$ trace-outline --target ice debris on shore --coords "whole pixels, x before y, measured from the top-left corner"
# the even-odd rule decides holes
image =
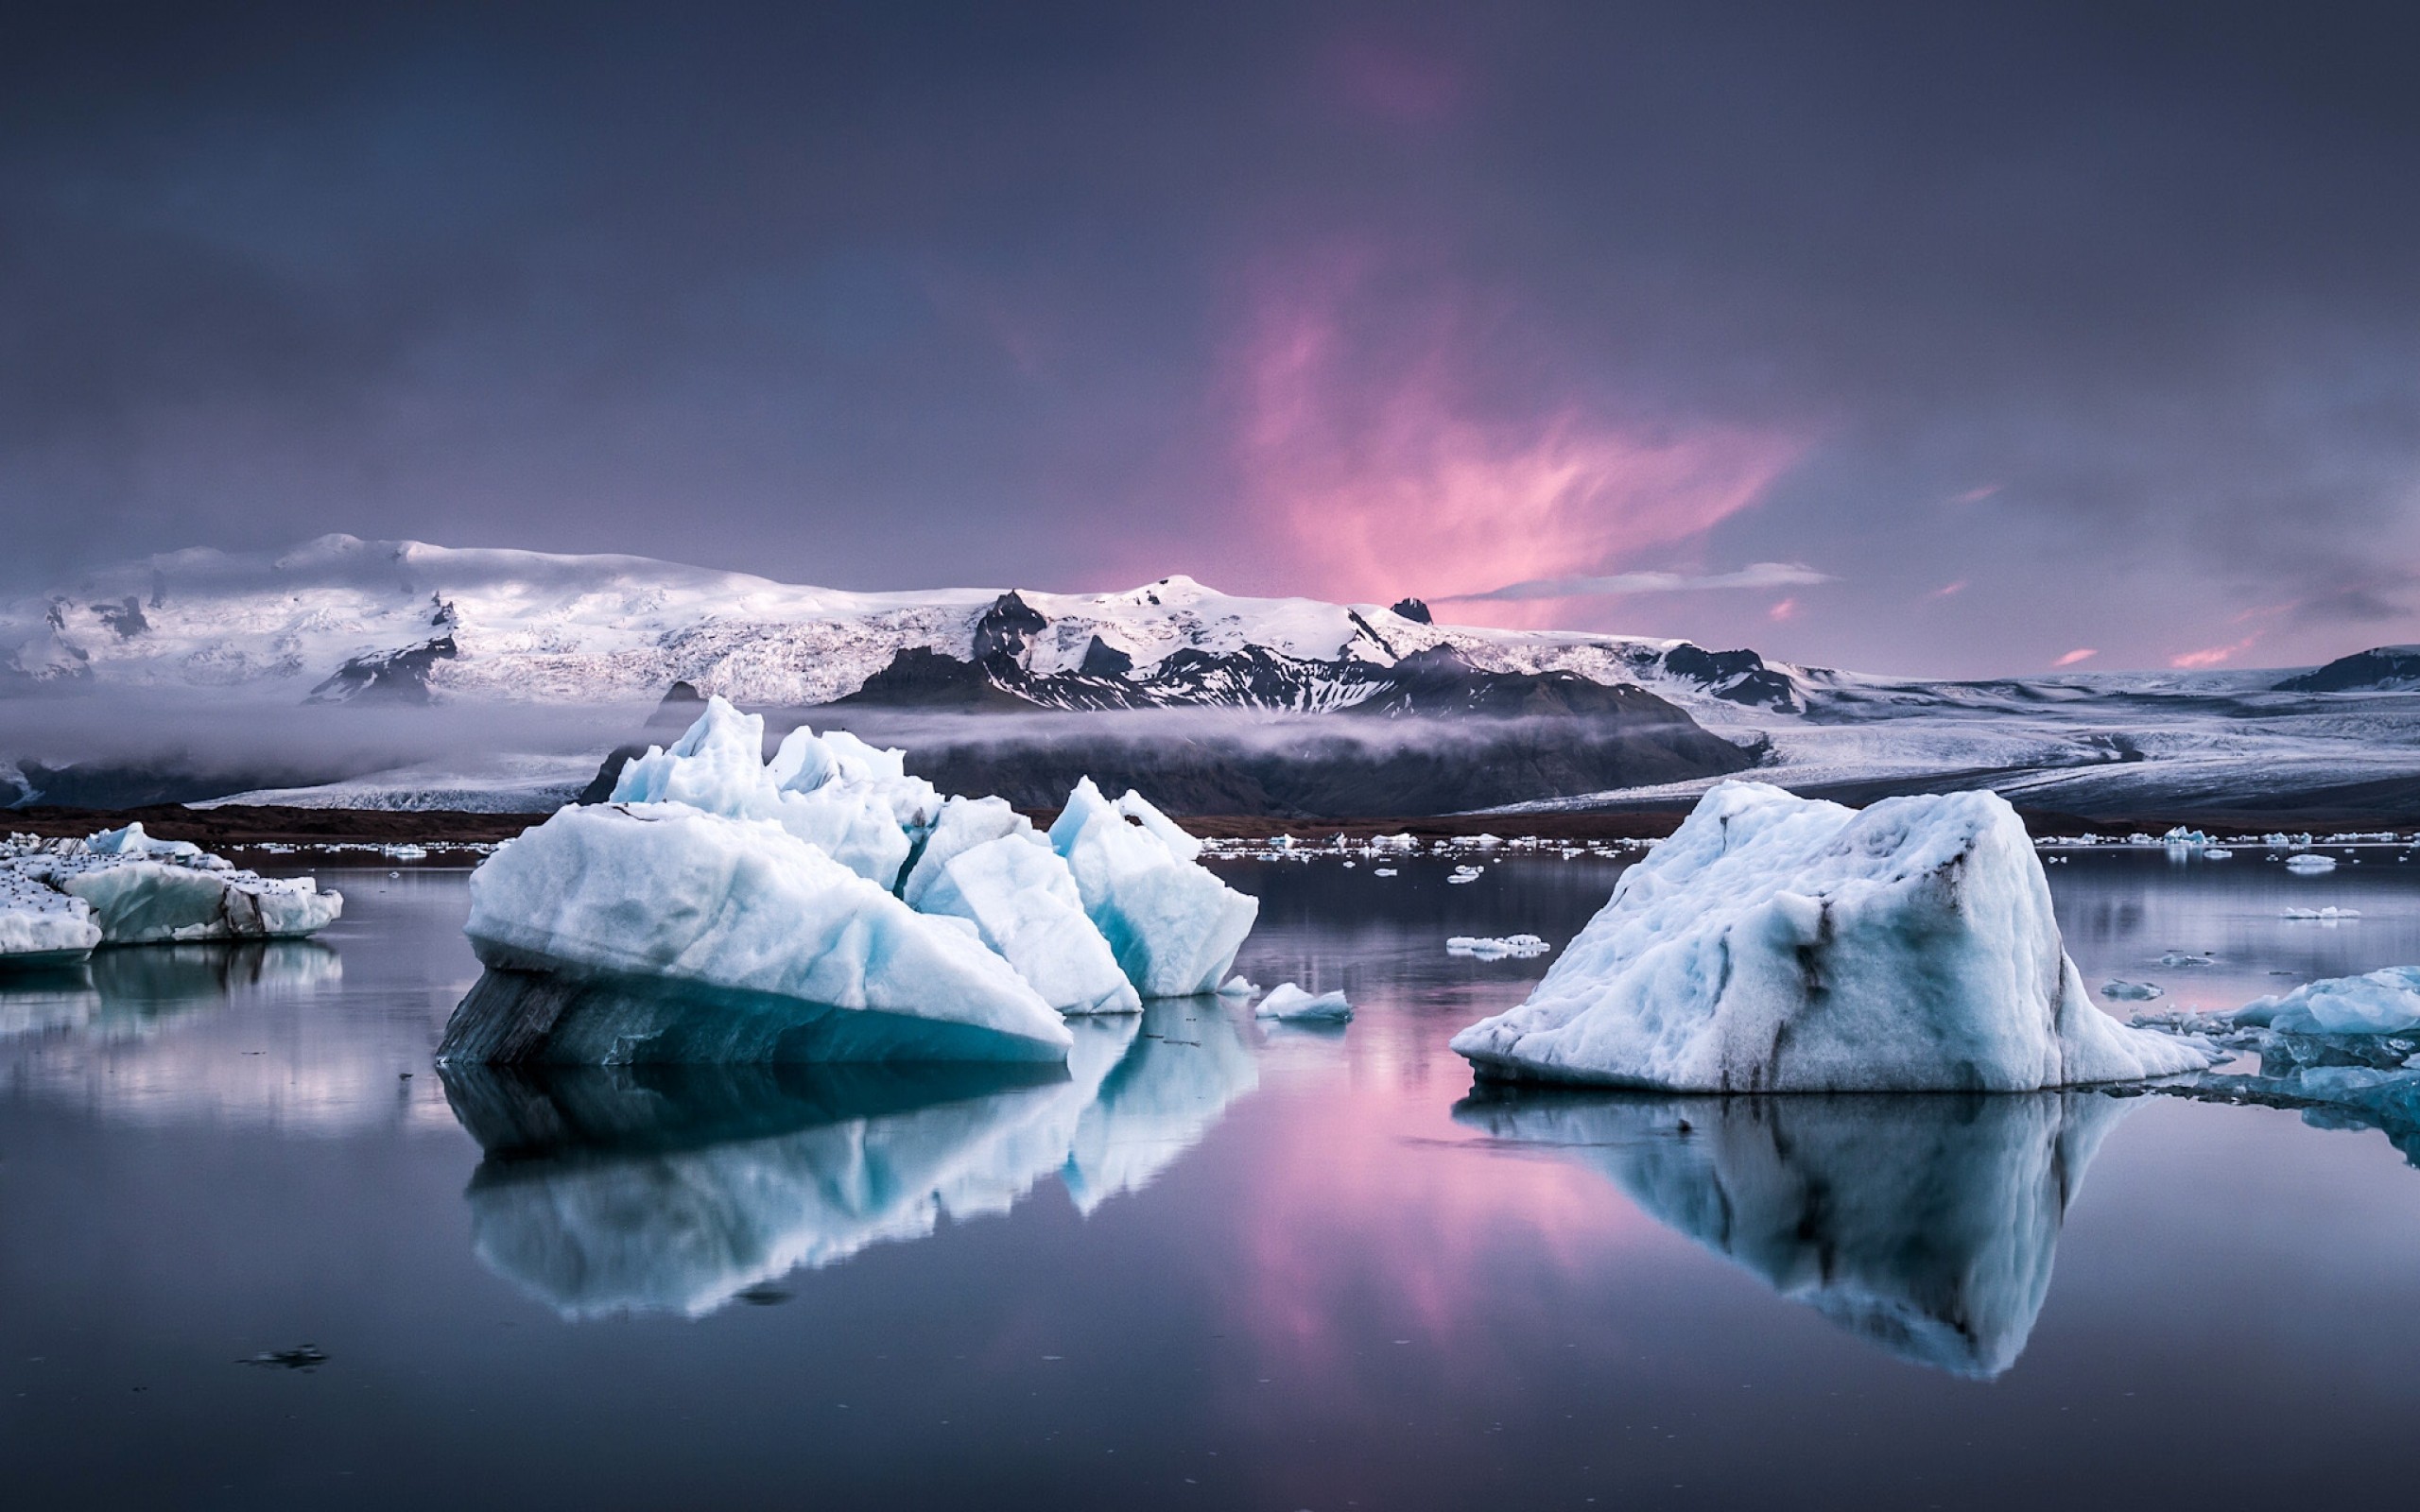
[[[1343,991],[1330,991],[1314,995],[1292,982],[1287,982],[1270,989],[1255,1006],[1255,1017],[1289,1022],[1343,1023],[1353,1019],[1354,1011]]]
[[[1548,952],[1552,947],[1539,936],[1525,933],[1497,937],[1460,936],[1447,937],[1446,946],[1449,955],[1490,961],[1507,958],[1531,958]]]
[[[1063,1060],[1071,1040],[1060,1015],[1137,1011],[1143,998],[1214,991],[1256,917],[1256,901],[1233,892],[1194,861],[1199,843],[1132,792],[1112,803],[1084,781],[1048,837],[1001,799],[947,798],[904,770],[903,753],[800,727],[763,762],[763,723],[716,696],[679,742],[629,762],[607,804],[566,809],[496,851],[474,875],[468,933],[482,962],[494,970],[662,981],[695,991],[694,1019],[755,1019],[756,1029],[690,1022],[661,994],[631,996],[627,1024],[556,1022],[562,1005],[543,994],[473,994],[458,1011],[440,1054],[458,1060],[552,1061],[755,1058]]]
[[[2039,860],[2014,811],[1996,794],[1978,792],[1891,799],[1860,811],[1734,781],[1713,787],[1676,833],[1621,877],[1608,904],[1566,948],[1526,1005],[1466,1028],[1451,1043],[1486,1076],[1693,1091],[2019,1091],[2147,1078],[2202,1070],[2212,1055],[2201,1041],[2123,1025],[2097,1009],[2064,948]]]
[[[77,961],[98,945],[291,938],[309,936],[336,919],[341,912],[341,895],[320,891],[312,878],[272,879],[240,868],[189,842],[154,840],[138,822],[79,840],[12,834],[0,849],[0,961],[21,964]]]

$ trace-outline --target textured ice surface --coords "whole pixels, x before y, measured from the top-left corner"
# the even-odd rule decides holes
[[[1728,782],[1708,793],[1677,833],[1622,875],[1611,901],[1560,956],[1526,1005],[1465,1029],[1451,1044],[1489,1075],[1685,1091],[2014,1091],[2120,1080],[2202,1070],[2209,1057],[2194,1042],[2120,1024],[2096,1009],[2063,945],[2039,862],[2015,812],[1997,795],[1974,792],[1887,799],[1860,812],[1754,783]]]
[[[1343,991],[1331,991],[1315,995],[1288,981],[1270,988],[1255,1006],[1255,1017],[1287,1022],[1324,1023],[1342,1023],[1350,1021],[1354,1012]]]
[[[1004,957],[1046,1003],[1063,1013],[1077,1014],[1133,1012],[1142,1003],[1100,932],[1086,914],[1068,865],[1031,832],[987,840],[951,857],[922,894],[918,906],[929,913],[961,917],[977,924],[984,943]]]
[[[1903,1358],[1962,1375],[1987,1378],[2003,1373],[2020,1355],[2046,1297],[2063,1218],[2101,1140],[2131,1105],[2102,1094],[1690,1098],[1529,1092],[1466,1100],[1455,1116],[1498,1139],[1558,1148],[1613,1179],[1647,1212],[1850,1332]]]
[[[272,879],[241,869],[188,842],[155,841],[136,824],[81,840],[13,836],[0,848],[0,952],[15,954],[9,941],[22,939],[32,954],[36,941],[49,940],[43,953],[89,951],[95,945],[300,937],[314,933],[340,916],[341,895],[320,891],[311,878]],[[98,929],[97,939],[82,939],[89,929]]]
[[[2304,985],[2285,994],[2263,997],[2245,1005],[2232,1016],[2236,1023],[2270,1027],[2285,1033],[2385,1035],[2420,1030],[2420,966],[2387,968],[2360,975],[2327,979]]]
[[[468,935],[487,966],[592,976],[650,978],[750,995],[750,1000],[832,1010],[784,1031],[802,1056],[811,1044],[824,1058],[1061,1060],[1071,1041],[1060,1016],[965,921],[920,914],[770,819],[732,819],[678,802],[568,808],[502,848],[473,875]],[[484,1009],[475,993],[449,1026],[446,1054],[472,1060],[579,1060],[750,1058],[771,1052],[738,1011],[697,1015],[733,1021],[718,1029],[701,1023],[673,1034],[666,1025],[574,1034],[568,1024],[543,1028]]]
[[[1112,804],[1087,778],[1080,782],[1049,833],[1050,843],[1073,872],[1085,911],[1106,938],[1130,981],[1145,998],[1215,992],[1257,916],[1258,901],[1228,888],[1194,860],[1201,845],[1132,791]]]
[[[70,963],[82,958],[101,941],[102,934],[87,902],[22,874],[11,867],[0,867],[0,966]]]

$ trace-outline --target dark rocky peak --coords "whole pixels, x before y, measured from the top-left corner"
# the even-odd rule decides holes
[[[644,728],[648,730],[685,730],[702,711],[706,698],[694,685],[684,680],[675,680],[648,716]]]
[[[110,629],[121,639],[130,639],[150,629],[138,597],[130,594],[122,602],[114,604],[95,604],[91,611]]]
[[[1703,684],[1712,696],[1746,706],[1765,706],[1783,713],[1798,712],[1794,689],[1785,676],[1771,669],[1755,651],[1743,649],[1712,653],[1685,642],[1664,655],[1664,665],[1668,674]]]
[[[1433,618],[1429,607],[1418,597],[1406,597],[1391,606],[1391,612],[1406,620],[1424,625],[1433,624]]]
[[[990,666],[1001,662],[1022,666],[1029,637],[1047,627],[1048,620],[1024,601],[1017,592],[1011,591],[1001,595],[976,623],[972,645],[972,657],[975,663]]]
[[[1131,655],[1109,645],[1097,634],[1090,639],[1078,670],[1079,676],[1097,679],[1124,678],[1132,672],[1133,662]]]
[[[858,690],[833,701],[837,705],[870,705],[889,707],[973,710],[1031,710],[1041,705],[1002,684],[993,674],[993,664],[965,662],[925,647],[904,647],[896,652],[890,663],[869,679]],[[1013,681],[1023,682],[1026,675],[1011,662],[1007,669]]]
[[[439,593],[431,593],[430,599],[432,611],[429,623],[432,627],[450,630],[458,627],[458,617],[455,605],[450,601],[443,600]]]
[[[2420,686],[2420,646],[2403,645],[2376,647],[2342,657],[2308,673],[2282,680],[2274,685],[2274,691],[2315,693],[2360,691],[2391,691]]]
[[[432,700],[426,679],[437,662],[457,658],[458,648],[450,634],[412,647],[360,655],[347,661],[337,671],[311,690],[305,703],[354,702],[359,701],[425,704]]]

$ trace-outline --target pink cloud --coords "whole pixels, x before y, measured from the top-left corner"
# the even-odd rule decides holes
[[[1951,597],[1962,592],[1968,585],[1968,579],[1959,579],[1946,584],[1931,592],[1927,597],[1934,599],[1942,599]]]
[[[2098,655],[2098,648],[2078,648],[2066,653],[2055,660],[2054,666],[2063,668],[2078,664]]]
[[[2004,484],[1993,483],[1968,490],[1952,497],[1950,503],[1960,505],[1969,505],[1981,502],[1996,494],[2003,489]]]
[[[2170,660],[2170,667],[2178,669],[2204,669],[2223,664],[2257,643],[2261,636],[2257,633],[2230,644],[2202,649],[2178,655]]]
[[[1273,551],[1288,591],[1349,600],[1387,602],[1407,593],[1434,597],[1485,593],[1503,584],[1608,570],[1652,549],[1687,541],[1754,503],[1805,450],[1799,437],[1722,423],[1667,424],[1564,398],[1542,405],[1486,406],[1476,389],[1485,325],[1465,301],[1436,299],[1356,328],[1348,318],[1373,265],[1369,257],[1346,256],[1261,281],[1236,364],[1240,418],[1237,458],[1246,508]],[[1558,600],[1491,603],[1480,612],[1504,625],[1551,623]]]
[[[1794,618],[1798,610],[1798,602],[1794,597],[1780,599],[1768,610],[1768,618],[1774,623],[1782,623]]]

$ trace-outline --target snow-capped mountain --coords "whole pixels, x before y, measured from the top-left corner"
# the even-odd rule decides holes
[[[1709,653],[1685,642],[1438,626],[1415,600],[1386,607],[1225,595],[1181,576],[1115,593],[1069,594],[978,588],[871,594],[825,590],[637,558],[446,548],[328,535],[277,558],[187,550],[102,571],[67,589],[0,607],[0,682],[14,687],[211,688],[331,702],[356,699],[650,702],[678,681],[754,708],[815,706],[863,694],[864,701],[938,706],[977,702],[988,687],[1017,706],[1084,709],[1206,706],[1317,712],[1369,706],[1391,713],[1537,713],[1604,706],[1597,690],[1642,687],[1695,703],[1710,699],[1787,710],[1798,706],[1795,676],[1743,651]]]
[[[506,739],[487,729],[511,709],[560,722],[562,706],[632,707],[625,731],[672,688],[848,727],[922,753],[934,779],[1046,806],[1078,769],[1138,784],[1192,813],[1403,814],[1490,807],[1671,806],[1744,768],[1796,788],[1858,800],[1894,792],[1989,784],[2025,805],[2089,816],[2284,809],[2346,816],[2420,809],[2420,647],[2376,647],[2319,668],[2042,676],[1962,682],[1889,678],[1787,663],[1674,640],[1441,625],[1416,599],[1387,606],[1226,595],[1182,576],[1107,594],[985,588],[866,594],[641,558],[475,550],[326,536],[278,558],[184,551],[105,570],[62,590],[0,606],[0,696],[139,694],[146,709],[233,705],[303,713],[312,705],[478,711],[479,749],[454,741],[334,767],[255,761],[251,779],[205,778],[157,760],[124,771],[0,746],[0,797],[112,804],[277,788],[254,800],[410,806],[541,806],[579,788],[610,741]],[[1216,729],[1182,721],[1187,710],[1239,715]]]

